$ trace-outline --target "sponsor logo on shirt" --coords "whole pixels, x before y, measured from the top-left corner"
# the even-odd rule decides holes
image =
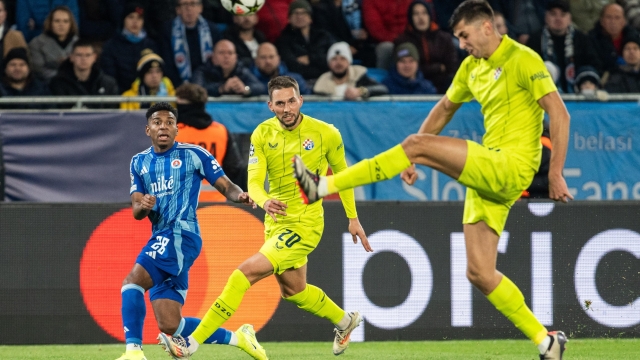
[[[302,144],[304,149],[307,150],[312,150],[314,148],[314,144],[313,140],[309,139],[306,139]]]
[[[278,145],[278,143],[273,144],[273,145],[269,142],[268,144],[271,149],[276,149]]]
[[[258,163],[258,158],[256,157],[252,157],[250,158],[249,159],[248,164],[254,164]]]
[[[140,175],[143,175],[148,173],[149,172],[147,168],[145,167],[147,166],[143,166],[142,170],[140,171]]]
[[[171,161],[171,166],[173,169],[177,169],[181,167],[182,163],[183,162],[179,159],[175,159]]]
[[[541,71],[536,73],[531,76],[530,75],[530,80],[532,81],[540,79],[544,79],[549,77],[551,76],[543,71]]]

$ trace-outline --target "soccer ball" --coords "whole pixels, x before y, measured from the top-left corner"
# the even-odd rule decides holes
[[[264,4],[266,0],[221,0],[221,3],[224,8],[230,12],[235,15],[248,15],[256,13]]]

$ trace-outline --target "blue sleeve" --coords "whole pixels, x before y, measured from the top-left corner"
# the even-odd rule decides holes
[[[139,192],[145,194],[146,192],[143,181],[136,168],[137,161],[137,157],[133,157],[130,164],[130,176],[131,180],[130,195],[135,192]]]
[[[213,186],[219,177],[226,176],[221,166],[218,162],[213,155],[203,148],[198,146],[195,146],[193,151],[200,160],[201,166],[197,170],[200,176],[207,179],[208,182]]]

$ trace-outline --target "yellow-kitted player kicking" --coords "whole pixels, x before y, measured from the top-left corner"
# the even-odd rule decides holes
[[[160,344],[177,359],[189,358],[205,340],[233,314],[240,304],[244,293],[259,280],[274,274],[281,287],[281,294],[284,299],[315,315],[329,320],[336,327],[333,348],[334,355],[341,355],[348,346],[351,332],[360,324],[362,318],[358,311],[346,312],[334,303],[320,288],[306,283],[307,255],[315,249],[321,238],[324,226],[324,212],[321,201],[308,205],[304,204],[291,165],[292,156],[299,156],[318,174],[326,175],[329,165],[335,174],[347,169],[344,145],[339,131],[332,125],[300,113],[303,100],[296,81],[289,76],[280,76],[271,80],[268,85],[270,100],[268,104],[275,116],[261,123],[252,134],[248,168],[248,185],[250,197],[265,210],[265,243],[259,251],[239,266],[231,275],[223,291],[194,332],[186,339],[159,334]],[[357,217],[353,189],[339,192],[349,222],[348,229],[356,244],[359,237],[366,251],[372,251],[364,231]],[[267,174],[269,181],[269,192],[265,192],[264,185]],[[254,358],[266,360],[266,354],[262,351]]]
[[[294,162],[297,176],[308,202],[313,202],[329,194],[358,186],[388,179],[399,174],[408,184],[413,184],[417,177],[413,164],[422,164],[445,173],[467,187],[463,219],[467,258],[467,276],[472,284],[487,296],[488,300],[519,329],[538,346],[541,359],[561,359],[567,339],[561,331],[548,332],[526,305],[523,295],[516,285],[496,269],[498,239],[502,232],[511,206],[530,184],[540,164],[543,111],[548,112],[553,149],[549,172],[549,194],[552,199],[566,201],[571,197],[562,174],[568,143],[569,115],[545,66],[539,56],[528,48],[498,33],[495,28],[492,9],[487,2],[480,0],[467,0],[458,6],[449,22],[463,49],[471,54],[462,63],[447,93],[430,112],[417,134],[411,135],[399,145],[370,159],[364,160],[337,175],[328,177],[318,176],[304,167],[305,159],[296,158]],[[438,135],[462,104],[474,98],[481,104],[486,132],[482,144]]]

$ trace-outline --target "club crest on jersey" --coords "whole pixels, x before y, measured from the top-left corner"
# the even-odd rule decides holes
[[[175,169],[180,168],[182,164],[182,161],[179,159],[173,159],[171,163],[171,167]]]
[[[495,71],[494,76],[494,80],[498,80],[498,79],[500,76],[502,72],[502,68],[500,67],[498,67]]]
[[[312,150],[314,148],[314,144],[313,140],[309,139],[306,139],[302,144],[304,149],[307,150]]]

